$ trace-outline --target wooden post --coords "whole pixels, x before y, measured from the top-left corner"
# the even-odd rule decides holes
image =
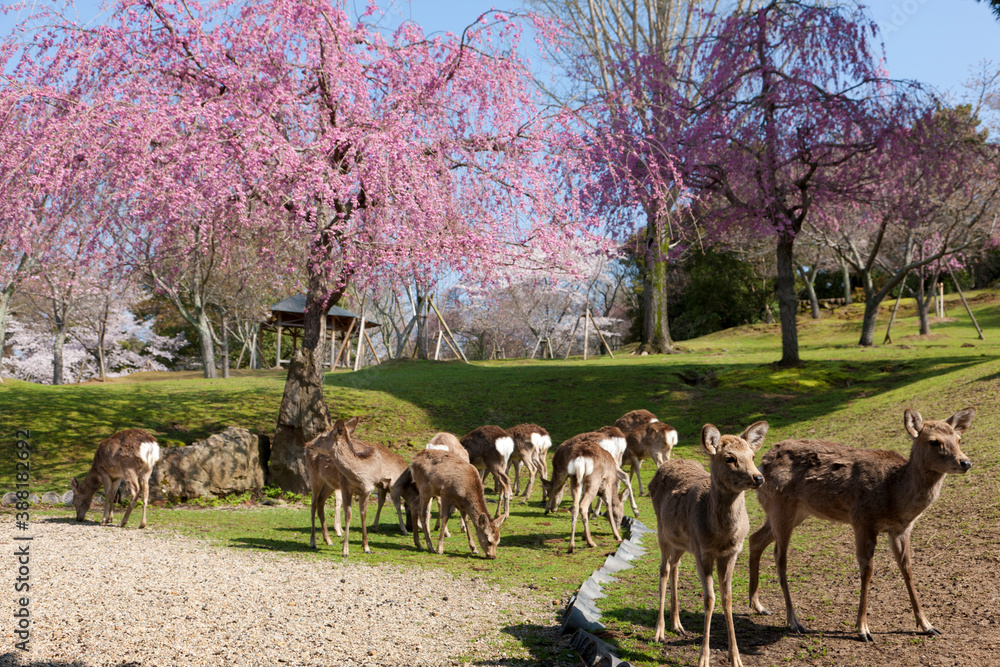
[[[588,357],[589,331],[589,325],[590,321],[589,316],[589,304],[585,307],[584,322],[583,355],[583,360],[586,361]]]
[[[565,356],[564,361],[568,360],[572,350],[572,346],[575,340],[575,334],[580,322],[580,317],[578,316],[573,329],[569,338],[568,348]]]
[[[435,351],[434,360],[437,361],[440,359],[440,353],[443,334],[443,330],[439,330],[439,333],[437,337],[436,347]]]
[[[335,361],[336,343],[336,331],[335,326],[329,330],[330,338],[330,347],[329,364],[331,371],[334,370]]]
[[[375,347],[370,337],[367,333],[366,329],[362,330],[367,341],[370,349],[372,353],[376,360],[377,364],[381,364],[381,361],[375,349]]]
[[[550,359],[554,359],[555,357],[554,353],[552,348],[551,339],[552,338],[548,337],[546,339],[546,345],[548,349],[549,357]]]
[[[528,358],[530,359],[534,359],[536,353],[541,343],[542,338],[539,338],[536,342],[536,344],[533,349],[529,357]],[[544,357],[544,348],[543,350],[543,359]]]
[[[335,361],[335,367],[343,362],[345,367],[349,364],[343,359],[345,351],[348,349],[348,343],[352,332],[356,323],[356,319],[352,319],[348,329],[344,334],[344,338],[342,344]]]
[[[938,288],[938,301],[940,313],[938,317],[942,318],[946,317],[945,305],[944,298],[944,287],[943,282],[939,282],[937,286]]]
[[[353,369],[354,371],[358,371],[362,363],[363,352],[362,354],[363,333],[365,328],[364,301],[362,304],[362,314],[360,320],[360,327],[358,335],[358,342],[356,356]]]
[[[281,367],[281,350],[282,332],[282,328],[279,324],[277,327],[276,352],[276,362],[275,366],[279,368]]]
[[[966,300],[958,282],[954,275],[950,266],[947,266],[948,271],[959,294],[962,302],[973,323],[977,330],[980,340],[985,340],[985,338],[982,330],[975,318]]]
[[[602,343],[603,343],[611,358],[614,359],[613,351],[611,349],[593,318],[591,311],[588,308],[587,314],[597,333]]]
[[[902,295],[906,276],[904,275],[903,280],[900,281],[899,290],[889,322],[883,344],[892,344],[891,331],[897,312]]]
[[[448,336],[454,344],[452,347],[456,354],[458,356],[463,359],[464,362],[468,364],[468,360],[458,344],[446,322],[434,303],[432,295],[428,295],[428,302],[432,307]]]

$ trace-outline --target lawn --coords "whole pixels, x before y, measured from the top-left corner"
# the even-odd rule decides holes
[[[438,429],[461,434],[483,424],[539,423],[549,430],[556,444],[574,434],[608,424],[630,409],[647,408],[678,429],[681,439],[674,456],[699,459],[697,436],[706,421],[731,434],[762,418],[772,425],[764,447],[788,437],[824,437],[859,446],[909,450],[901,415],[910,406],[929,418],[945,418],[961,407],[977,406],[977,415],[962,447],[975,463],[968,476],[948,478],[943,493],[914,531],[915,577],[928,617],[946,633],[933,639],[915,635],[905,590],[884,544],[880,544],[869,618],[880,650],[893,649],[891,664],[916,664],[923,655],[961,655],[984,664],[1000,664],[999,618],[978,613],[1000,597],[992,572],[999,561],[995,547],[1000,514],[997,452],[992,443],[1000,425],[1000,294],[984,291],[969,298],[987,339],[980,340],[956,298],[948,297],[948,319],[932,322],[932,335],[918,336],[913,304],[904,300],[892,345],[858,348],[861,305],[829,311],[818,321],[800,319],[801,368],[774,367],[780,346],[777,324],[746,326],[681,343],[683,354],[649,357],[621,354],[582,361],[395,362],[357,372],[326,375],[326,398],[335,416],[362,416],[359,434],[410,456]],[[284,382],[281,370],[238,374],[229,380],[204,380],[192,374],[145,374],[107,383],[52,387],[7,380],[0,388],[0,457],[11,462],[15,428],[32,431],[34,491],[67,490],[70,477],[85,473],[97,441],[121,427],[146,427],[167,444],[187,444],[233,424],[269,435],[273,430]],[[882,656],[852,638],[858,587],[849,528],[811,521],[796,531],[789,557],[793,593],[802,622],[823,632],[796,639],[783,632],[783,609],[769,549],[762,562],[762,597],[775,616],[750,616],[746,606],[746,552],[741,556],[734,585],[739,641],[745,664],[869,664]],[[568,513],[544,517],[537,493],[530,503],[513,505],[496,562],[470,556],[457,535],[448,542],[444,557],[413,551],[412,542],[398,533],[392,508],[383,514],[371,556],[360,554],[360,532],[352,529],[352,561],[446,568],[462,576],[526,583],[561,602],[615,547],[606,523],[593,523],[599,547],[567,554]],[[609,625],[605,638],[637,665],[696,663],[702,625],[700,589],[689,555],[681,561],[682,619],[690,635],[653,646],[658,555],[651,535],[648,555],[606,590],[609,596],[599,601]],[[153,508],[149,521],[232,548],[268,549],[315,559],[339,558],[339,545],[308,550],[309,506],[294,503],[280,507],[241,506],[235,509]],[[712,634],[716,661],[724,659],[725,624],[717,605]],[[755,498],[747,494],[752,529],[763,521]],[[0,490],[13,488],[13,465],[0,469]],[[644,497],[641,518],[652,528],[656,518]],[[642,481],[648,484],[652,465],[646,464]]]

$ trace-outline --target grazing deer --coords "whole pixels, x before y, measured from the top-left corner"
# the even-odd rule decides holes
[[[487,558],[495,559],[500,537],[500,528],[507,515],[491,519],[485,498],[483,485],[475,467],[450,453],[427,448],[414,457],[409,470],[419,494],[419,508],[417,515],[422,522],[428,550],[433,552],[429,530],[432,498],[439,498],[439,515],[442,527],[439,535],[436,552],[443,555],[445,534],[448,517],[453,508],[457,509],[468,526],[475,529],[478,540]],[[466,530],[471,551],[477,554],[477,549],[471,535],[472,530]],[[414,543],[420,548],[417,532],[417,520],[413,519]]]
[[[854,531],[856,552],[861,578],[861,594],[856,627],[862,641],[872,641],[867,619],[868,590],[873,571],[873,557],[878,535],[887,531],[890,549],[904,579],[918,628],[926,634],[939,634],[924,615],[912,581],[910,537],[915,520],[938,498],[946,473],[966,473],[973,466],[958,445],[975,414],[974,408],[967,408],[942,421],[924,421],[918,411],[905,409],[903,423],[913,442],[909,461],[896,452],[881,450],[859,450],[838,443],[816,440],[788,440],[777,443],[763,458],[762,466],[767,482],[758,492],[758,498],[766,513],[765,524],[750,537],[750,605],[758,613],[769,613],[760,603],[758,593],[759,563],[762,552],[771,542],[775,542],[775,559],[785,603],[787,623],[794,632],[807,632],[795,615],[787,583],[787,549],[793,529],[811,515],[851,525]]]
[[[637,427],[627,432],[625,456],[631,463],[629,480],[634,472],[637,478],[640,495],[643,489],[640,470],[642,462],[646,459],[652,459],[658,466],[670,458],[671,451],[678,441],[677,431],[672,426],[656,420]]]
[[[634,516],[639,516],[639,511],[629,477],[622,469],[623,457],[627,447],[626,435],[617,427],[613,426],[604,426],[596,432],[606,435],[599,443],[601,447],[611,455],[615,462],[618,481],[626,486],[620,497],[623,503],[627,494]],[[598,497],[598,505],[595,513],[599,514],[603,507],[603,499]]]
[[[149,479],[153,469],[160,456],[159,446],[154,436],[142,429],[129,429],[116,433],[99,443],[90,469],[82,483],[72,478],[73,501],[78,521],[83,521],[96,491],[102,484],[104,488],[104,514],[101,524],[105,525],[113,522],[113,500],[123,480],[131,492],[131,501],[119,526],[124,527],[137,503],[141,489],[142,516],[139,529],[146,527],[146,511],[148,503]]]
[[[439,432],[433,436],[425,447],[425,449],[434,449],[449,452],[463,459],[464,461],[469,462],[469,453],[462,445],[457,436],[447,432]]]
[[[521,424],[506,430],[513,440],[514,450],[510,459],[510,464],[514,469],[514,495],[520,495],[520,468],[523,463],[528,472],[529,478],[524,494],[526,499],[530,498],[535,481],[536,476],[544,478],[546,467],[546,455],[552,444],[550,434],[543,428],[534,424]]]
[[[351,503],[353,496],[358,496],[361,519],[362,541],[364,552],[371,553],[367,538],[367,503],[372,490],[379,489],[379,505],[377,516],[393,481],[406,467],[402,458],[383,447],[353,440],[351,436],[359,423],[357,416],[346,423],[340,418],[330,430],[306,444],[306,458],[308,466],[310,460],[318,461],[324,458],[319,452],[326,455],[333,464],[333,470],[320,466],[310,472],[310,479],[313,484],[313,528],[310,545],[315,549],[315,514],[319,512],[323,534],[327,544],[332,544],[327,533],[322,505],[317,499],[329,495],[328,487],[339,487],[344,515],[342,555],[346,557],[349,552],[349,532],[352,512]],[[401,528],[405,534],[401,508],[397,505],[397,517]],[[315,482],[323,482],[318,491]]]
[[[627,435],[630,431],[650,423],[654,423],[659,421],[657,417],[648,410],[641,409],[630,411],[617,420],[614,425]]]
[[[672,628],[678,634],[686,633],[680,621],[677,587],[680,557],[690,551],[695,559],[704,594],[705,627],[699,667],[710,667],[710,626],[714,605],[713,570],[718,566],[723,608],[728,631],[729,663],[730,667],[742,667],[732,616],[732,579],[735,563],[749,529],[749,521],[745,506],[744,491],[762,486],[764,479],[753,462],[754,453],[760,448],[768,429],[768,422],[760,421],[749,426],[740,436],[722,435],[714,425],[707,424],[702,427],[701,444],[710,459],[710,471],[706,472],[700,463],[687,460],[668,460],[660,465],[649,486],[657,521],[657,531],[661,557],[659,585],[659,610],[654,641],[663,641],[665,637],[664,613],[667,583],[670,579]]]
[[[509,515],[509,509],[511,494],[509,479],[506,473],[507,463],[514,449],[513,439],[506,431],[497,426],[481,426],[465,435],[460,439],[462,446],[468,451],[470,463],[478,469],[484,469],[484,477],[487,472],[492,473],[500,488],[497,508],[495,518],[500,515],[502,505],[504,516]]]

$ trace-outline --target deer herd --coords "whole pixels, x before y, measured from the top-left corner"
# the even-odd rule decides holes
[[[947,473],[966,473],[972,466],[959,444],[975,413],[968,407],[943,420],[924,420],[917,411],[906,409],[903,422],[912,442],[909,460],[892,451],[858,449],[826,440],[790,439],[772,445],[757,468],[753,460],[768,431],[767,421],[754,422],[739,435],[724,435],[710,423],[701,428],[701,448],[710,460],[708,472],[697,461],[670,459],[678,432],[645,409],[628,412],[611,426],[573,436],[555,448],[548,480],[547,453],[553,443],[547,430],[532,423],[505,429],[491,425],[479,427],[461,437],[438,432],[410,462],[385,447],[355,438],[359,419],[337,420],[329,430],[305,445],[304,456],[311,488],[311,547],[316,548],[316,516],[326,545],[331,545],[324,512],[327,499],[334,496],[334,531],[343,537],[342,555],[347,557],[353,498],[358,498],[363,550],[369,554],[366,509],[371,493],[378,492],[374,531],[387,496],[392,500],[402,534],[411,532],[418,551],[422,531],[428,550],[443,554],[449,515],[457,509],[472,552],[477,553],[477,541],[486,558],[495,558],[513,494],[520,493],[520,467],[529,474],[523,495],[529,498],[536,480],[540,480],[546,515],[558,509],[568,482],[572,499],[569,551],[574,552],[577,521],[582,515],[584,542],[595,548],[588,516],[604,505],[613,536],[619,543],[625,498],[639,516],[631,482],[633,474],[642,495],[641,464],[651,458],[657,467],[648,486],[655,513],[660,554],[659,609],[654,641],[665,640],[665,605],[669,579],[672,631],[682,635],[677,591],[679,559],[690,551],[703,589],[705,627],[699,667],[709,666],[709,634],[715,599],[712,574],[718,569],[731,666],[742,666],[732,616],[731,584],[737,558],[749,534],[750,606],[758,613],[769,614],[759,599],[759,568],[762,551],[773,541],[776,567],[790,630],[806,632],[794,611],[787,580],[787,553],[792,530],[810,516],[852,525],[862,589],[855,627],[862,641],[872,641],[867,618],[868,591],[873,572],[873,556],[878,536],[884,532],[906,586],[917,625],[922,633],[939,634],[923,612],[913,583],[910,538],[915,521],[939,495]],[[130,489],[132,500],[120,525],[124,526],[138,499],[144,508],[140,528],[145,527],[149,477],[160,453],[155,438],[143,430],[121,431],[99,444],[92,467],[82,482],[72,481],[77,520],[82,521],[98,486],[105,487],[104,524],[112,521],[112,498],[123,480]],[[753,489],[766,516],[763,525],[751,534],[744,496]],[[491,514],[483,487],[487,475],[494,477],[498,494],[497,506]],[[438,543],[432,547],[430,526],[433,501],[438,504]],[[514,486],[507,472],[513,468]]]

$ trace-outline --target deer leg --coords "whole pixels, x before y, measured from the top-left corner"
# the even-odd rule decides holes
[[[144,529],[146,525],[146,512],[148,504],[149,486],[149,479],[153,469],[150,470],[141,480],[142,490],[142,515],[141,522],[139,526],[140,529]]]
[[[730,558],[718,558],[717,567],[720,577],[720,584],[723,607],[727,628],[729,651],[729,667],[743,667],[738,648],[732,612],[732,576],[738,554],[734,554]]]
[[[511,489],[509,479],[504,471],[498,466],[493,465],[490,469],[500,488],[497,509],[493,518],[499,517],[501,512],[501,507],[503,507],[503,512],[505,516],[509,516],[509,510],[511,494]]]
[[[320,491],[317,503],[317,512],[320,519],[322,534],[324,541],[328,546],[333,544],[328,532],[328,527],[325,512],[326,503],[330,495],[334,495],[334,514],[335,532],[338,536],[342,536],[341,521],[342,499],[339,490],[335,491],[330,487],[324,484]],[[314,539],[313,537],[313,548],[315,548]]]
[[[578,517],[580,512],[580,506],[582,489],[575,481],[571,481],[572,506],[571,509],[571,535],[570,540],[569,553],[573,553],[575,549],[575,535]]]
[[[439,555],[443,555],[444,549],[444,542],[446,534],[447,523],[451,509],[450,505],[445,498],[439,498],[439,520],[441,524],[441,529],[438,540],[437,548],[437,552]]]
[[[408,533],[406,525],[407,522],[404,522],[404,512],[403,501],[401,497],[396,498],[390,497],[394,505],[400,530],[405,537]]]
[[[105,494],[104,512],[101,524],[106,525],[110,523],[113,519],[113,498],[122,480],[112,480],[110,476],[105,473],[102,478]]]
[[[790,594],[787,577],[787,552],[793,528],[803,519],[798,519],[796,510],[790,513],[776,513],[770,518],[771,528],[775,542],[774,550],[776,567],[785,602],[787,623],[790,629],[794,632],[805,634],[807,630],[798,620],[794,610]]]
[[[352,495],[345,485],[339,490],[342,500],[344,516],[342,556],[347,557],[349,552],[349,531],[352,518]]]
[[[769,520],[765,520],[763,526],[751,535],[749,539],[750,550],[749,555],[749,566],[750,578],[749,587],[750,605],[752,609],[758,613],[765,615],[772,614],[761,603],[759,599],[759,568],[761,555],[768,545],[775,540]]]
[[[910,545],[910,529],[903,532],[898,534],[889,533],[888,540],[890,548],[899,568],[908,592],[917,625],[922,632],[933,635],[941,633],[933,627],[924,614],[916,593],[912,578],[912,561]]]
[[[665,620],[664,616],[667,586],[670,575],[671,568],[667,553],[668,548],[660,541],[660,549],[661,555],[659,573],[659,608],[657,621],[654,638],[654,642],[660,642],[665,640]]]
[[[524,494],[526,504],[531,497],[537,474],[538,476],[537,465],[533,453],[524,464],[528,475],[528,480]]]
[[[613,497],[616,493],[616,489],[612,487],[606,487],[603,492],[608,508],[608,518],[611,526],[612,532],[617,542],[622,542],[622,538],[619,525],[623,517],[617,515],[614,510]]]
[[[581,507],[584,508],[583,515],[584,535],[586,543],[592,548],[598,546],[591,536],[589,517],[589,510],[596,494],[594,489],[590,488],[585,488],[582,495],[581,503]],[[608,514],[613,524],[614,520],[612,507],[609,503]]]
[[[435,551],[433,547],[430,535],[431,517],[431,501],[434,496],[429,496],[425,499],[421,494],[421,514],[423,517],[423,529],[427,544],[427,551],[434,553]],[[441,518],[439,512],[439,521]]]
[[[866,526],[855,526],[856,553],[861,579],[861,595],[856,626],[861,640],[867,642],[873,641],[867,622],[867,614],[868,592],[874,569],[872,561],[877,540],[877,533]]]
[[[311,491],[311,505],[310,509],[311,519],[310,548],[316,549],[316,519],[318,514],[320,520],[324,538],[329,545],[330,543],[328,534],[326,530],[325,509],[325,500],[322,496],[323,489],[319,488],[319,484],[313,484]]]
[[[640,496],[644,495],[644,488],[642,484],[640,470],[642,462],[634,453],[629,453],[631,464],[629,479],[631,480],[632,474],[635,474],[639,485],[639,494]]]
[[[468,518],[466,513],[460,511],[460,520],[464,528],[468,541],[470,549],[473,554],[478,554],[478,549],[474,541],[471,531],[468,526]]]
[[[369,499],[369,493],[362,492],[359,496],[359,509],[361,522],[362,542],[364,553],[370,554],[371,550],[368,543],[366,516],[367,506]]]
[[[377,488],[378,495],[377,508],[375,517],[371,529],[371,530],[377,533],[380,519],[380,514],[382,510],[388,490],[388,489],[381,487]]]
[[[710,667],[710,631],[712,614],[714,610],[715,600],[713,577],[713,559],[703,557],[696,553],[696,561],[697,571],[703,587],[703,594],[705,617],[704,637],[699,660],[699,667]]]
[[[686,631],[680,622],[678,591],[679,561],[684,552],[679,549],[673,549],[669,555],[671,595],[671,605],[672,627],[673,631],[680,635],[685,635]]]
[[[126,471],[126,475],[124,480],[130,492],[131,498],[130,502],[126,508],[120,527],[125,527],[130,516],[138,500],[139,494],[139,483],[135,471]]]
[[[508,477],[510,477],[509,469],[513,468],[514,472],[513,481],[513,493],[516,495],[520,495],[520,476],[521,460],[512,457],[508,464],[507,471]]]
[[[616,475],[618,479],[624,486],[621,497],[623,505],[627,494],[634,516],[638,517],[640,513],[635,499],[635,495],[630,481],[630,477],[623,472],[619,467],[616,471]]]

